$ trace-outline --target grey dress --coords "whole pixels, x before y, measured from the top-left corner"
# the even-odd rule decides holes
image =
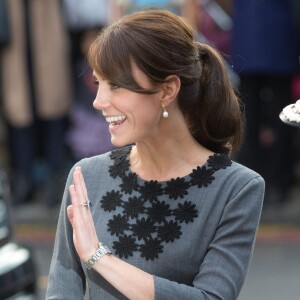
[[[130,170],[129,155],[131,147],[126,147],[104,154],[83,160],[78,163],[82,168],[90,200],[92,204],[91,210],[99,239],[111,248],[113,255],[153,275],[155,286],[155,299],[224,299],[229,300],[237,298],[244,281],[252,254],[264,196],[264,181],[259,174],[229,159],[226,155],[218,154],[211,155],[205,165],[196,167],[189,175],[164,182],[158,181],[144,181]],[[72,237],[72,228],[67,217],[66,209],[70,202],[68,188],[72,181],[71,170],[64,194],[59,218],[47,292],[47,299],[82,299],[87,289],[90,299],[124,299],[124,297],[94,270],[87,270],[79,258],[74,247]]]

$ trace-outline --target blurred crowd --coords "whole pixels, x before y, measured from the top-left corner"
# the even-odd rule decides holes
[[[141,9],[156,8],[168,9],[188,19],[194,28],[200,42],[209,43],[221,52],[227,64],[228,74],[242,101],[246,120],[244,143],[239,153],[235,154],[234,159],[260,173],[266,180],[266,203],[284,203],[293,185],[299,181],[300,139],[299,130],[282,123],[278,116],[284,107],[300,98],[300,70],[299,66],[300,46],[300,2],[296,0],[120,0],[0,0],[0,98],[2,133],[1,146],[6,148],[8,162],[3,166],[11,181],[13,205],[25,204],[35,199],[36,192],[43,196],[38,199],[50,207],[59,204],[66,175],[75,161],[113,149],[106,123],[102,116],[93,109],[92,104],[96,91],[92,71],[87,64],[86,57],[90,44],[102,28],[124,15]]]

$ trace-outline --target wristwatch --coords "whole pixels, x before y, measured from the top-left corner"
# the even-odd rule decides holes
[[[100,242],[99,243],[99,247],[96,251],[88,260],[85,264],[87,269],[91,269],[95,263],[105,255],[111,255],[111,252],[109,248],[105,245]]]

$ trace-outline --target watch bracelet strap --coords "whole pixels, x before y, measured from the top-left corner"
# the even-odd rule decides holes
[[[90,270],[91,268],[92,270],[93,265],[105,255],[110,255],[111,253],[110,249],[105,245],[100,242],[99,243],[99,247],[91,257],[85,263],[86,268]]]

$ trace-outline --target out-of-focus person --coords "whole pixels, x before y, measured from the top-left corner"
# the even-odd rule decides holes
[[[9,45],[3,49],[1,56],[1,66],[3,94],[3,112],[7,126],[10,163],[10,171],[13,195],[13,204],[24,204],[32,199],[33,194],[42,182],[43,192],[43,200],[50,206],[55,205],[59,198],[59,182],[63,160],[63,148],[65,128],[65,119],[71,103],[71,96],[69,56],[69,46],[61,8],[61,4],[59,0],[46,1],[42,0],[16,0],[7,2],[8,16],[11,31]]]
[[[119,19],[122,16],[132,13],[136,11],[148,9],[165,9],[177,14],[180,15],[182,14],[183,6],[192,0],[120,0],[122,1],[115,0],[112,12],[113,20]]]
[[[238,158],[240,162],[262,174],[266,181],[266,202],[283,203],[293,183],[293,168],[294,164],[293,153],[293,138],[294,132],[292,127],[284,126],[278,117],[281,110],[292,101],[292,90],[291,86],[293,77],[299,70],[299,40],[293,16],[294,12],[293,1],[279,0],[270,1],[266,0],[234,0],[233,5],[233,27],[231,59],[235,71],[239,74],[241,83],[240,88],[241,97],[244,101],[246,122],[246,131],[243,146]]]
[[[204,38],[212,45],[219,50],[225,59],[228,59],[232,27],[232,19],[231,17],[232,13],[231,0],[187,0],[184,6],[184,16],[192,23],[194,27],[200,35],[200,38]]]
[[[106,152],[115,148],[111,143],[108,128],[108,124],[101,114],[97,113],[93,108],[92,103],[96,95],[97,90],[91,68],[87,65],[86,56],[91,43],[102,29],[110,23],[111,19],[111,1],[103,0],[88,0],[84,1],[72,0],[63,0],[63,8],[69,35],[72,43],[72,50],[71,61],[73,72],[73,80],[74,100],[69,113],[69,123],[66,135],[66,145],[69,150],[69,156],[73,162],[83,158]]]
[[[238,74],[234,72],[231,66],[230,51],[231,39],[233,22],[232,21],[232,0],[184,0],[182,7],[182,16],[186,18],[193,27],[197,35],[199,42],[205,43],[210,45],[217,49],[225,60],[226,68],[231,82],[235,88],[238,88],[240,83]]]

